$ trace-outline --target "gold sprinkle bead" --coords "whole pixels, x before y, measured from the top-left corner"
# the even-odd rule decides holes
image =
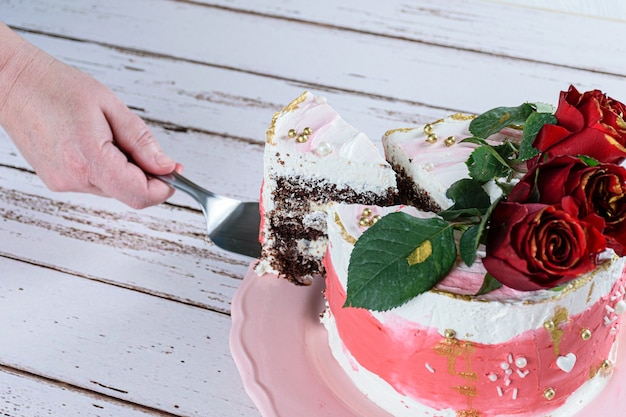
[[[448,136],[450,137],[446,138],[444,142],[447,147],[453,146],[456,142],[456,138],[453,136]]]
[[[295,138],[297,135],[297,133],[295,129],[290,129],[288,132],[288,137],[293,138]]]
[[[303,131],[303,134],[308,136],[312,134],[312,129],[309,127],[305,127]]]
[[[554,322],[551,320],[547,320],[549,321],[544,322],[543,326],[547,331],[551,331],[554,330],[555,326]]]
[[[433,133],[430,134],[429,133],[426,139],[426,142],[433,144],[437,142],[437,135]]]
[[[582,339],[582,340],[587,341],[591,339],[592,333],[590,329],[586,328],[582,330],[580,335]]]
[[[448,339],[454,339],[456,336],[456,331],[455,331],[452,329],[445,329],[444,334],[445,338]]]
[[[601,365],[601,370],[603,373],[607,373],[611,370],[613,365],[612,365],[611,361],[607,360],[604,360]]]
[[[424,133],[428,135],[429,135],[433,132],[433,128],[432,124],[426,124],[423,129]]]
[[[363,227],[365,227],[370,225],[370,221],[369,219],[365,217],[361,217],[359,221],[359,225]]]
[[[551,388],[546,388],[543,393],[544,397],[548,400],[553,400],[556,394],[556,393],[555,389]]]
[[[381,216],[380,215],[376,215],[371,218],[371,223],[374,224],[380,220]]]
[[[362,216],[364,217],[368,217],[372,214],[372,210],[369,208],[364,208],[362,212]]]
[[[301,143],[303,143],[307,142],[308,138],[306,135],[300,135],[296,138],[296,142]]]

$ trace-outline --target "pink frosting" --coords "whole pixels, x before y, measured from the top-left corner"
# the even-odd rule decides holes
[[[264,181],[262,181],[262,182],[260,190],[259,205],[260,217],[259,238],[259,242],[260,242],[262,246],[264,244],[266,240],[264,232],[265,228],[265,207],[263,199],[263,193]]]
[[[479,344],[442,336],[434,329],[395,316],[383,324],[366,309],[343,307],[346,295],[331,262],[326,256],[326,297],[344,346],[363,367],[378,375],[399,392],[435,409],[450,408],[466,415],[486,417],[504,415],[544,415],[563,404],[572,393],[600,370],[602,364],[608,357],[619,327],[619,317],[610,309],[625,296],[619,290],[626,282],[625,275],[617,281],[610,294],[603,297],[589,309],[556,326],[563,333],[559,345],[555,346],[552,334],[543,328],[527,331],[503,344]],[[586,341],[581,338],[582,329],[588,329],[593,336]],[[544,392],[551,388],[556,393],[551,400],[546,399]],[[561,369],[573,364],[572,369],[567,372]]]

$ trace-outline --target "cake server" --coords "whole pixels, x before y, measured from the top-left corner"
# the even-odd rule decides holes
[[[208,237],[219,247],[226,250],[255,258],[261,257],[261,246],[259,242],[259,229],[260,221],[259,204],[255,202],[243,202],[230,198],[218,195],[201,187],[178,173],[174,172],[166,175],[152,175],[176,189],[185,192],[199,203],[206,219]]]

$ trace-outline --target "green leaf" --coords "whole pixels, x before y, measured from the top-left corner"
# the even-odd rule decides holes
[[[459,244],[459,249],[462,260],[469,266],[473,264],[475,260],[478,248],[481,242],[491,214],[502,198],[499,198],[491,204],[488,209],[486,209],[479,224],[470,227],[462,234]]]
[[[480,182],[484,183],[496,177],[506,176],[510,168],[506,160],[504,160],[494,147],[487,145],[476,148],[472,153],[471,153],[466,163],[468,167],[469,173],[472,178]]]
[[[458,143],[472,143],[478,145],[488,145],[488,143],[485,139],[476,137],[470,137],[468,138],[463,139]]]
[[[456,210],[464,209],[485,208],[489,207],[491,203],[489,196],[482,187],[482,183],[472,179],[463,178],[457,181],[450,186],[446,192],[446,196],[455,202],[451,209]]]
[[[489,195],[484,190],[481,183],[473,179],[469,179],[465,178],[457,181],[450,186],[446,192],[446,196],[455,202],[450,208],[437,213],[440,217],[447,221],[454,221],[460,219],[470,219],[482,216],[491,203]]]
[[[556,109],[554,105],[549,103],[533,102],[535,103],[527,103],[531,106],[538,112],[541,113],[550,113],[554,114]]]
[[[502,287],[502,284],[498,281],[491,275],[488,273],[486,273],[481,287],[475,295],[477,296],[484,295],[488,293],[498,289]]]
[[[517,107],[500,107],[492,109],[480,115],[471,121],[469,128],[470,132],[475,136],[482,138],[487,138],[508,126],[515,125],[522,125],[533,111],[533,108],[528,104],[523,104]]]
[[[456,248],[452,226],[439,218],[420,219],[398,211],[385,216],[363,233],[356,243],[352,253],[348,270],[347,297],[345,306],[360,307],[378,311],[384,311],[401,305],[432,288],[451,270],[456,258]]]
[[[534,140],[539,131],[546,124],[553,124],[557,122],[555,116],[549,113],[532,113],[528,118],[524,126],[522,141],[520,145],[520,153],[519,158],[524,161],[534,157],[540,152],[532,146]]]
[[[481,225],[477,224],[470,227],[462,234],[459,244],[459,249],[460,255],[462,259],[466,265],[471,266],[474,262],[476,258],[477,249],[479,245],[480,237],[482,230]]]
[[[577,157],[587,165],[591,167],[593,167],[598,165],[601,163],[596,159],[588,156],[580,155]]]
[[[457,221],[463,219],[467,220],[481,217],[485,213],[485,209],[472,208],[462,209],[456,209],[450,208],[445,210],[438,213],[439,216],[446,221],[450,222]]]

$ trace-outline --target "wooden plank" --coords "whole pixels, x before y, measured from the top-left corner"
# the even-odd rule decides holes
[[[41,1],[14,1],[2,17],[13,26],[157,54],[275,78],[293,83],[305,83],[434,106],[476,112],[497,105],[514,105],[527,100],[554,102],[559,91],[574,82],[583,90],[599,87],[617,97],[624,96],[625,65],[616,58],[622,54],[611,53],[596,55],[597,45],[606,44],[603,32],[585,31],[584,43],[571,44],[570,32],[559,31],[550,26],[558,15],[533,11],[533,20],[524,21],[518,17],[502,30],[525,33],[531,24],[539,30],[548,27],[540,39],[547,39],[563,33],[569,33],[562,45],[551,44],[544,52],[559,57],[566,67],[559,68],[559,78],[554,78],[554,65],[541,62],[527,53],[546,44],[519,38],[518,44],[528,45],[522,59],[512,59],[497,52],[480,53],[470,49],[451,48],[412,39],[382,37],[375,34],[331,28],[321,25],[304,23],[290,19],[280,19],[181,2],[159,2],[156,8],[151,0],[138,0],[131,2],[73,2],[69,0],[52,3]],[[483,28],[495,22],[480,22],[473,18],[472,26]],[[429,18],[440,11],[425,14],[419,9],[413,12]],[[584,71],[577,68],[587,62],[593,71]],[[488,33],[480,31],[480,36],[501,36],[500,32]],[[466,39],[463,31],[464,42],[471,46],[472,38]],[[112,27],[125,27],[123,31],[111,30]],[[602,70],[619,75],[603,74]],[[534,15],[547,16],[542,20]],[[501,15],[487,15],[493,19]],[[446,31],[454,29],[447,24]]]
[[[95,392],[153,409],[183,416],[251,416],[258,415],[243,389],[228,347],[229,318],[225,315],[148,295],[139,292],[76,277],[47,268],[20,262],[0,256],[0,325],[3,335],[1,362],[3,366],[17,369],[76,387]]]
[[[554,0],[547,2],[540,0],[506,0],[506,3],[511,3],[523,7],[530,7],[545,10],[551,10],[571,14],[575,14],[587,16],[592,16],[604,19],[626,22],[626,4],[622,2],[616,2],[612,0]]]
[[[15,417],[29,417],[45,415],[71,417],[77,416],[86,417],[140,417],[157,416],[168,417],[173,415],[126,402],[122,402],[100,394],[76,388],[65,384],[61,384],[31,375],[5,368],[0,371],[0,415]]]
[[[132,108],[142,117],[176,127],[183,131],[172,131],[171,136],[176,139],[176,148],[188,145],[184,129],[193,129],[228,136],[234,146],[241,147],[241,141],[262,144],[273,113],[279,110],[307,89],[327,97],[330,103],[339,110],[344,118],[374,138],[379,138],[385,131],[396,127],[428,122],[459,110],[448,106],[437,108],[412,102],[391,100],[387,98],[341,91],[323,86],[304,83],[295,83],[247,73],[182,61],[177,61],[80,42],[51,38],[46,36],[25,34],[26,38],[61,59],[91,74],[111,88]]]
[[[55,193],[48,191],[34,175],[23,171],[0,167],[0,252],[7,256],[41,265],[91,280],[109,283],[184,303],[229,314],[230,301],[247,269],[250,259],[239,255],[230,254],[215,247],[205,237],[205,224],[199,212],[166,205],[162,205],[137,212],[115,201],[85,194]]]
[[[289,0],[278,2],[266,0],[251,2],[243,0],[200,0],[199,3],[220,8],[295,20],[312,24],[328,25],[339,28],[451,47],[538,61],[560,65],[612,72],[617,68],[624,68],[620,58],[626,50],[624,46],[608,42],[594,42],[593,33],[624,33],[626,21],[626,6],[607,0],[598,2],[588,0],[552,2],[548,4],[540,1],[448,0],[444,2],[434,2],[427,0],[416,0],[409,3],[398,0],[385,1],[335,2],[331,0],[323,0],[312,3],[304,0]],[[554,52],[565,49],[572,50],[572,45],[577,45],[584,50],[588,48],[586,60],[576,59],[581,52],[564,54]],[[115,18],[107,7],[102,6],[96,11],[108,19]],[[77,7],[68,12],[79,16],[82,12]],[[133,3],[130,8],[132,13],[135,8]]]

